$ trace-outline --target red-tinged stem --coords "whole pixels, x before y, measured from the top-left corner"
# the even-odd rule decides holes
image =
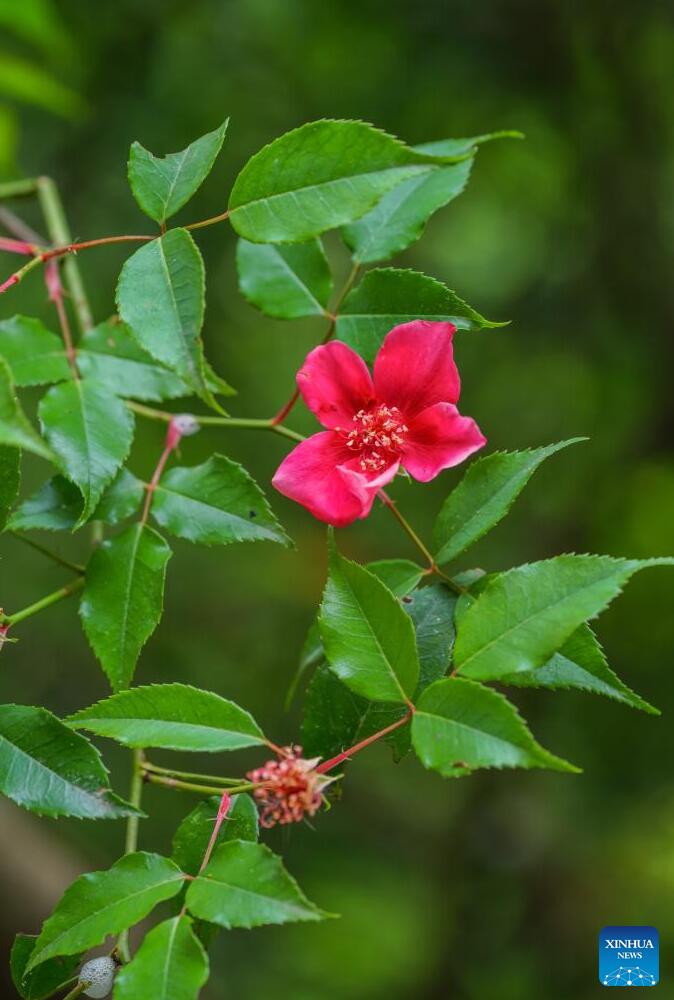
[[[63,294],[63,287],[60,279],[59,266],[56,260],[47,261],[45,272],[45,279],[50,300],[54,303],[57,313],[64,343],[68,362],[75,380],[79,379],[79,374],[75,348]]]
[[[33,256],[37,249],[30,243],[24,241],[11,238],[0,237],[0,251],[26,256]]]
[[[214,224],[227,220],[230,214],[228,210],[224,212],[212,217],[193,223],[189,224],[184,227],[188,230],[193,230],[207,227]]]
[[[170,442],[166,444],[149,483],[146,487],[146,493],[144,505],[141,518],[141,525],[145,525],[148,519],[153,496],[158,484],[166,464],[171,454],[176,446]]]
[[[319,346],[326,344],[331,340],[335,333],[339,310],[344,299],[350,290],[358,275],[361,266],[356,262],[352,268],[338,296],[332,313],[326,313],[330,321],[325,334]],[[271,425],[275,426],[283,422],[292,410],[300,398],[299,389],[296,388],[290,398],[271,420]]]
[[[224,792],[222,796],[212,833],[203,858],[198,874],[201,874],[207,866],[209,862],[216,843],[222,825],[231,806],[232,800],[229,792]]]
[[[380,731],[361,741],[355,745],[336,756],[320,764],[316,768],[317,772],[323,774],[328,772],[350,758],[361,750],[374,743],[406,724],[410,721],[414,713],[414,706],[410,706],[409,710],[405,716]]]

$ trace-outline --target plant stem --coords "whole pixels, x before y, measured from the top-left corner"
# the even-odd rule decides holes
[[[200,221],[186,225],[184,228],[188,230],[193,230],[202,228],[225,221],[229,218],[229,209],[227,211],[201,221]]]
[[[318,765],[316,769],[318,773],[323,774],[331,770],[343,762],[349,759],[361,750],[378,741],[390,733],[407,724],[411,719],[414,713],[414,707],[410,705],[410,709],[405,716],[378,732],[363,740],[336,756]]]
[[[339,311],[344,299],[350,290],[357,277],[360,270],[360,264],[355,262],[335,302],[332,313],[328,314],[330,321],[325,334],[319,345],[323,345],[330,341],[334,335]],[[300,398],[300,391],[296,387],[289,399],[271,420],[272,426],[280,425],[290,413]]]
[[[92,983],[85,981],[77,984],[62,1000],[74,1000],[82,994]]]
[[[384,490],[379,490],[378,496],[393,515],[405,532],[428,562],[428,572],[438,575],[455,592],[459,594],[467,593],[466,589],[457,583],[450,577],[443,573],[437,565],[432,554],[425,544],[417,534],[407,520],[401,513],[395,503]]]
[[[0,622],[13,626],[79,591],[84,585],[84,577],[82,574],[79,578],[59,589],[47,595],[38,601],[17,612],[9,616],[3,615],[0,618]]]
[[[273,419],[267,418],[246,418],[224,417],[194,414],[195,418],[201,426],[221,426],[226,428],[239,429],[267,430],[297,442],[304,440],[304,436],[282,425],[273,423]],[[126,405],[133,411],[146,418],[165,422],[169,422],[176,415],[171,412],[157,409],[126,399]]]
[[[192,783],[146,771],[145,776],[146,780],[151,783],[178,790],[193,792],[203,795],[215,795],[222,796],[223,792],[222,786],[217,787]],[[253,790],[261,786],[261,783],[254,783],[249,782],[227,788],[226,790],[230,795]]]
[[[27,197],[35,194],[37,189],[37,183],[35,179],[17,180],[0,184],[0,200],[7,200],[16,198]]]
[[[158,484],[166,464],[174,448],[174,443],[167,443],[164,448],[150,481],[146,486],[146,496],[140,521],[141,527],[147,523],[154,493]]]
[[[13,537],[65,568],[77,574],[83,574],[85,570],[84,566],[72,562],[48,548],[24,535],[17,532],[11,532]]]
[[[137,808],[140,808],[142,799],[144,758],[142,749],[133,749],[132,754],[132,771],[129,798],[130,803]],[[126,855],[136,852],[138,845],[139,823],[139,816],[129,816],[127,819],[124,854]],[[127,963],[130,959],[129,944],[129,934],[128,929],[121,932],[118,938],[117,949],[123,961]]]
[[[67,221],[62,201],[56,184],[51,178],[43,176],[37,179],[36,184],[38,198],[45,221],[50,241],[56,246],[71,244],[72,236]],[[68,256],[63,266],[66,283],[81,331],[84,332],[94,326],[93,319],[77,261],[73,256]]]
[[[185,772],[169,768],[161,767],[146,760],[144,760],[144,770],[159,774],[182,779],[196,779],[200,781],[219,783],[223,785],[237,785],[241,783],[241,778],[228,778],[224,777],[191,772]]]

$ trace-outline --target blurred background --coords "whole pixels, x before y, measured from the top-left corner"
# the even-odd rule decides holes
[[[584,434],[591,440],[551,459],[527,488],[514,511],[461,565],[492,570],[570,550],[637,556],[674,554],[674,485],[671,334],[674,321],[674,16],[670,3],[532,0],[430,0],[418,5],[390,0],[118,0],[115,4],[0,0],[0,173],[4,179],[46,173],[59,181],[75,238],[151,230],[127,190],[125,167],[129,143],[136,138],[157,153],[178,149],[232,115],[226,146],[209,181],[179,218],[188,221],[223,211],[233,179],[250,154],[285,130],[317,117],[361,117],[414,142],[516,127],[527,141],[494,143],[480,151],[468,191],[431,221],[424,239],[398,260],[440,278],[489,318],[513,320],[506,330],[461,335],[456,344],[464,383],[462,410],[477,418],[494,449],[526,447]],[[664,710],[658,719],[583,693],[519,692],[514,696],[543,745],[585,768],[578,778],[543,772],[484,773],[456,783],[426,773],[411,759],[393,767],[386,748],[376,747],[352,764],[342,802],[314,825],[269,837],[313,900],[343,918],[320,925],[221,934],[211,951],[213,974],[204,996],[304,1000],[366,1000],[449,997],[453,1000],[575,1000],[596,995],[596,934],[604,924],[655,924],[663,942],[663,980],[671,982],[674,932],[673,579],[658,569],[631,584],[598,625],[612,666],[634,689]],[[325,578],[324,529],[276,495],[272,503],[298,544],[296,553],[262,545],[206,550],[174,541],[164,620],[140,659],[138,682],[188,680],[245,704],[278,742],[294,738],[301,713],[279,711]],[[206,347],[217,369],[240,390],[231,411],[255,417],[274,413],[289,394],[294,371],[323,330],[311,322],[280,324],[258,315],[236,292],[233,232],[223,225],[198,235],[208,268]],[[76,873],[109,864],[122,851],[122,825],[39,821],[4,801],[0,813],[1,935],[5,951],[17,930],[33,932]],[[80,634],[74,602],[53,608],[21,627],[19,643],[3,650],[0,698],[68,713],[107,694],[105,680]],[[59,585],[63,574],[7,536],[0,539],[0,604],[15,610]],[[191,465],[216,448],[243,462],[265,487],[286,449],[282,439],[229,433],[191,439],[184,450]],[[385,511],[378,509],[367,523],[340,534],[341,545],[358,560],[414,554]],[[167,851],[176,825],[194,803],[188,796],[149,788],[140,846]],[[99,320],[112,313],[115,279],[126,252],[104,247],[79,261]],[[400,505],[426,538],[442,500],[461,474],[446,472],[428,488],[396,486]],[[3,301],[3,315],[23,311],[53,322],[40,279],[33,277]],[[130,467],[147,477],[161,445],[158,427],[140,425]],[[104,745],[116,789],[126,789],[129,756]],[[24,494],[45,479],[45,466],[26,462]],[[330,240],[337,273],[348,267],[344,250]],[[298,408],[291,425],[309,431],[313,421]],[[39,228],[33,207],[13,206]],[[80,540],[56,542],[76,555]],[[2,276],[14,265],[2,254]]]

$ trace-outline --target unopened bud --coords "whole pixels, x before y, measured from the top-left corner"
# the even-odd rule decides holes
[[[113,987],[116,965],[113,959],[107,955],[87,961],[82,967],[78,980],[79,984],[88,983],[87,988],[83,991],[85,996],[98,1000],[107,997]]]
[[[196,417],[190,414],[179,414],[172,417],[169,423],[166,441],[166,446],[172,450],[177,447],[182,437],[195,435],[200,429],[200,425]]]

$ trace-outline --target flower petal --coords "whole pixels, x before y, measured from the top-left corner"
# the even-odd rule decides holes
[[[452,338],[456,328],[453,324],[444,322],[414,321],[393,328],[386,336],[374,363],[374,382],[377,398],[391,406],[397,406],[408,418],[439,402],[457,403],[460,392],[460,377],[453,358]]]
[[[437,403],[417,415],[410,424],[402,457],[402,464],[412,477],[422,482],[429,482],[442,470],[459,464],[486,444],[486,439],[473,419],[461,415],[452,403]]]
[[[354,414],[371,402],[374,396],[372,380],[367,366],[361,357],[345,344],[339,341],[333,341],[311,350],[297,376],[297,385],[306,405],[324,426],[330,429],[338,427],[350,427]]]
[[[300,444],[284,459],[273,478],[272,483],[279,492],[304,506],[318,519],[338,527],[342,527],[369,513],[377,491],[397,473],[398,462],[377,475],[361,472],[356,467],[357,461],[340,436],[334,432],[326,431],[312,436]]]

